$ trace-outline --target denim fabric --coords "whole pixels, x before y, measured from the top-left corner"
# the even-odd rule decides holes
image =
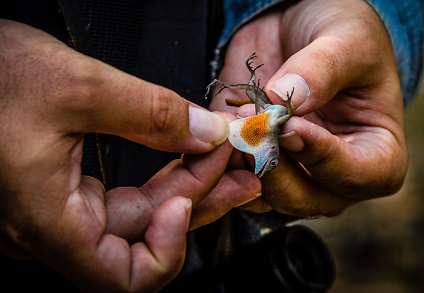
[[[413,99],[416,94],[423,69],[424,29],[424,4],[422,0],[367,0],[377,11],[380,15],[388,30],[393,44],[397,61],[403,93],[405,106]]]
[[[225,0],[224,8],[226,16],[225,17],[225,23],[223,31],[219,41],[218,47],[222,47],[228,40],[235,31],[243,24],[260,12],[272,5],[283,1],[285,0]]]
[[[216,78],[223,65],[224,49],[232,35],[245,23],[253,17],[273,5],[279,3],[286,1],[284,0],[224,0],[225,17],[223,30],[219,39],[217,47],[216,47],[214,60],[210,62],[211,77]]]
[[[394,47],[403,93],[404,103],[408,104],[416,94],[423,69],[424,25],[424,0],[367,0],[377,11],[380,15],[388,30]],[[225,0],[225,9],[226,13],[224,29],[219,41],[218,48],[223,47],[236,30],[247,21],[260,12],[269,7],[285,0]]]

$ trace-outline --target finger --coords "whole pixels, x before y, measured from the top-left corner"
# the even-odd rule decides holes
[[[198,155],[184,155],[183,160],[174,160],[161,170],[144,185],[139,188],[124,187],[115,189],[107,192],[105,200],[108,221],[107,226],[107,231],[120,236],[131,242],[138,241],[142,238],[147,227],[146,224],[157,207],[167,199],[177,195],[183,196],[192,199],[194,207],[200,203],[215,188],[225,171],[229,159],[233,150],[232,146],[227,142],[216,149],[209,153]],[[250,196],[254,196],[257,190],[253,190]]]
[[[7,61],[5,67],[14,78],[8,78],[12,84],[5,88],[17,110],[24,113],[32,113],[25,117],[36,130],[47,129],[56,133],[67,134],[94,132],[118,135],[157,149],[179,152],[196,153],[208,151],[225,141],[229,127],[223,118],[189,102],[170,90],[136,78],[102,62],[79,53],[46,33],[23,24],[4,20],[1,27],[3,38],[7,44],[2,51]],[[20,68],[26,68],[25,74],[21,74]],[[17,88],[10,92],[9,88]]]
[[[89,100],[82,101],[86,108],[81,118],[81,124],[85,131],[115,134],[160,150],[189,153],[196,153],[208,151],[225,141],[228,133],[228,126],[225,120],[218,115],[189,102],[170,90],[133,77],[97,61],[92,61],[99,64],[93,66],[97,85],[91,88],[97,91],[88,94]],[[102,88],[102,92],[97,92],[98,88]]]
[[[279,144],[289,152],[290,156],[299,161],[308,172],[328,190],[335,194],[340,194],[347,197],[360,199],[391,194],[397,191],[402,184],[404,175],[406,171],[406,155],[395,136],[386,129],[375,127],[358,127],[352,126],[350,132],[346,134],[334,135],[327,130],[317,125],[299,117],[294,117],[286,123],[283,129],[284,134],[279,136]]]
[[[377,192],[384,193],[390,192],[390,188],[397,189],[400,178],[393,178],[387,177],[387,172],[382,170],[389,170],[389,166],[385,169],[378,163],[377,154],[369,155],[375,162],[361,158],[357,160],[358,152],[354,147],[322,128],[305,119],[292,117],[283,129],[284,134],[279,136],[280,145],[297,161],[285,159],[279,163],[280,167],[270,175],[263,178],[263,196],[240,207],[245,210],[256,212],[267,212],[271,206],[280,212],[301,217],[321,215],[321,214],[334,215],[342,211],[347,205],[356,201],[343,198],[344,197],[364,198],[370,196],[369,188],[374,196],[378,196]],[[250,116],[255,114],[253,105],[245,105],[237,110],[236,115],[243,116]],[[313,145],[306,147],[304,141],[298,131],[309,137],[314,136]],[[385,185],[378,189],[372,184],[373,180],[380,183],[384,181],[392,186]],[[371,164],[370,174],[363,173],[366,164]],[[339,141],[344,148],[338,148],[331,145]],[[297,162],[303,163],[301,168]],[[322,141],[324,137],[328,141]],[[379,146],[377,150],[383,149]],[[384,177],[379,179],[377,176]]]
[[[265,213],[275,209],[269,204],[269,203],[266,198],[267,197],[262,196],[255,199],[237,207],[239,209],[251,212],[258,213]],[[284,213],[287,214],[289,213]]]
[[[145,288],[156,291],[174,278],[181,269],[184,261],[186,249],[186,234],[189,223],[192,206],[191,200],[183,197],[173,197],[162,204],[155,214],[145,236],[146,244],[138,243],[132,246],[132,252],[135,256],[132,260],[132,274],[134,289]],[[153,276],[146,276],[146,272],[153,272]]]
[[[191,201],[181,197],[173,197],[157,209],[146,232],[145,243],[136,243],[130,247],[126,241],[114,235],[105,234],[98,239],[94,238],[89,240],[89,245],[95,245],[95,248],[89,247],[82,249],[80,239],[75,236],[72,242],[79,248],[73,250],[72,257],[64,256],[64,258],[68,258],[68,262],[64,262],[67,267],[59,267],[60,271],[72,281],[86,291],[93,292],[113,291],[120,292],[135,292],[142,289],[151,292],[157,291],[174,277],[181,269],[185,255],[186,241],[185,237],[191,213]],[[87,244],[85,241],[81,243]]]
[[[284,64],[275,74],[266,85],[265,90],[272,101],[280,104],[281,100],[286,101],[288,96],[294,88],[292,102],[296,115],[303,115],[314,111],[325,105],[341,90],[354,87],[361,88],[360,90],[345,90],[352,95],[358,92],[362,93],[368,92],[371,97],[371,93],[375,94],[384,85],[387,91],[396,96],[400,89],[396,73],[392,70],[385,71],[389,74],[377,82],[375,78],[377,73],[371,78],[367,78],[371,72],[375,72],[361,60],[356,63],[347,52],[346,48],[337,45],[335,39],[333,44],[326,39],[321,39],[314,42],[288,59]],[[401,106],[397,100],[398,99],[390,98],[386,101],[392,106]]]
[[[349,1],[341,3],[331,3],[331,13],[320,13],[327,10],[327,3],[323,2],[303,1],[288,10],[284,15],[281,23],[284,63],[266,85],[265,90],[273,102],[278,103],[283,99],[295,88],[292,101],[296,110],[294,114],[301,115],[314,111],[327,103],[342,89],[359,88],[363,91],[372,91],[388,84],[393,85],[390,93],[397,93],[399,86],[395,60],[389,37],[379,17],[371,7],[365,2]],[[355,15],[349,12],[348,6],[354,7]],[[305,17],[306,14],[318,16],[314,18]],[[302,27],[302,34],[298,29]]]
[[[190,225],[190,230],[195,229],[199,227],[210,223],[216,220],[233,208],[245,204],[254,200],[261,195],[261,184],[259,178],[251,172],[246,170],[235,170],[225,173],[218,184],[208,196],[194,208]]]
[[[34,246],[30,248],[24,242],[22,247],[27,247],[41,261],[53,267],[70,280],[88,292],[100,292],[109,291],[124,292],[135,291],[145,287],[156,291],[158,286],[162,286],[178,273],[184,260],[185,252],[185,235],[189,223],[191,211],[191,201],[185,198],[176,196],[156,208],[146,221],[148,222],[145,231],[145,243],[140,243],[130,246],[127,241],[115,235],[105,233],[106,220],[105,209],[102,204],[103,198],[103,188],[99,182],[89,177],[82,177],[81,188],[69,196],[61,209],[56,212],[61,215],[53,222],[43,223],[43,219],[39,217],[32,224],[36,223],[34,231],[25,235],[33,237],[31,243],[40,243],[41,246]],[[36,227],[44,227],[41,231]]]
[[[278,212],[297,217],[313,217],[321,215],[332,216],[337,215],[347,207],[359,201],[354,199],[347,198],[342,195],[334,194],[326,189],[321,183],[308,173],[300,164],[283,153],[280,157],[280,161],[276,168],[266,173],[262,178],[262,198]],[[263,204],[263,209],[267,206]]]

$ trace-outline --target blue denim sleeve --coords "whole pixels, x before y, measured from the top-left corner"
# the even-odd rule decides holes
[[[390,35],[395,52],[402,88],[405,106],[413,99],[416,94],[423,70],[424,29],[424,2],[421,0],[368,0],[378,13],[385,24]]]
[[[219,42],[218,47],[224,46],[225,44],[236,30],[254,16],[272,5],[285,1],[283,0],[225,0],[224,4],[225,16],[225,24]]]
[[[225,16],[224,25],[215,53],[215,58],[210,63],[212,78],[215,78],[223,64],[223,54],[224,52],[223,47],[225,47],[231,37],[240,27],[251,19],[256,15],[268,8],[278,3],[286,1],[284,0],[225,0],[224,3]]]

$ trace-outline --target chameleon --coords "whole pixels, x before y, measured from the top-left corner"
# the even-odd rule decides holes
[[[278,165],[279,151],[278,136],[282,127],[293,115],[293,110],[291,101],[294,91],[294,87],[290,95],[287,91],[287,100],[285,100],[286,107],[282,105],[273,104],[270,100],[263,89],[259,87],[259,79],[256,85],[256,70],[265,64],[261,64],[253,68],[252,65],[257,53],[253,52],[246,61],[246,66],[252,76],[247,84],[229,84],[215,78],[207,87],[205,96],[207,97],[211,88],[218,84],[222,85],[215,95],[217,95],[225,89],[245,90],[247,96],[250,100],[234,100],[226,99],[227,105],[234,106],[239,106],[249,103],[254,103],[256,115],[250,117],[238,119],[231,122],[229,126],[230,128],[228,139],[235,149],[253,155],[255,159],[255,166],[254,173],[260,178],[267,172],[273,169]],[[261,107],[263,111],[261,114]]]

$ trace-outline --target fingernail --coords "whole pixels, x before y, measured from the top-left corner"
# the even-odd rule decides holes
[[[310,90],[308,85],[304,79],[298,74],[289,73],[285,75],[278,80],[271,86],[270,90],[276,93],[279,97],[285,101],[287,100],[287,95],[290,95],[293,90],[292,103],[294,110],[301,105],[308,98],[310,94]]]
[[[229,128],[228,124],[224,118],[212,112],[190,105],[189,108],[189,126],[190,130],[194,136],[200,140],[208,143],[214,145],[218,145],[224,142],[227,138],[229,132]]]
[[[297,152],[301,151],[305,148],[305,144],[299,133],[295,131],[292,131],[285,134],[279,135],[278,139],[279,141],[280,146],[281,146],[285,149],[291,152]]]
[[[253,197],[237,205],[236,207],[239,207],[257,198],[263,194],[260,192],[256,193],[255,193]]]
[[[186,222],[187,220],[186,225],[186,231],[188,231],[191,219],[192,206],[192,202],[190,198],[187,198],[188,204],[187,202],[186,209],[186,215],[187,213]]]

